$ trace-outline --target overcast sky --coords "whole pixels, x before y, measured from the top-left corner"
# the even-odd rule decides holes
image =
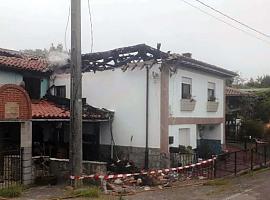
[[[239,71],[245,77],[256,76],[270,73],[270,38],[268,44],[232,28],[208,16],[179,0],[90,0],[92,12],[94,32],[94,51],[102,51],[120,47],[143,43],[156,47],[156,43],[161,42],[163,51],[170,51],[178,53],[192,52],[194,58],[235,71]],[[67,21],[70,0],[1,0],[0,9],[0,47],[5,48],[18,50],[23,49],[49,48],[51,43],[64,43],[65,28]],[[212,6],[267,34],[270,34],[270,0],[201,0]],[[90,27],[87,4],[87,0],[82,0],[82,48],[83,52],[90,52]],[[220,16],[214,13],[192,0],[185,0],[191,3],[202,8],[208,12],[224,19]],[[68,36],[68,48],[70,41],[70,30]],[[233,25],[240,27],[236,24]]]

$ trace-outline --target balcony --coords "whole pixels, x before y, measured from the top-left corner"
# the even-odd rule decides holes
[[[219,104],[219,102],[213,101],[208,101],[207,104],[207,112],[217,112]]]
[[[181,111],[194,111],[196,103],[196,100],[192,99],[181,99],[180,103]]]

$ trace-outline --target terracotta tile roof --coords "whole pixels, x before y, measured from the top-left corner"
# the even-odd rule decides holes
[[[226,87],[226,96],[253,96],[251,93],[242,91],[239,89],[234,88],[230,87]]]
[[[59,105],[53,102],[46,99],[41,99],[43,100],[33,100],[32,103],[32,118],[35,119],[68,119],[70,118],[70,114],[69,107],[63,105]],[[110,111],[104,109],[100,109],[93,107],[89,105],[85,105],[83,108],[83,119],[88,120],[107,120],[109,119]]]
[[[17,70],[29,71],[42,72],[47,72],[49,71],[49,67],[48,63],[45,59],[26,57],[14,57],[4,56],[0,55],[0,69],[3,68],[7,68]]]
[[[33,101],[32,104],[32,118],[37,119],[65,119],[69,118],[70,114],[70,113],[65,107],[57,106],[55,103],[47,101],[48,100],[42,100],[38,101]]]

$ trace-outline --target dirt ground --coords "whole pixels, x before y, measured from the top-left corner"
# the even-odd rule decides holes
[[[223,180],[217,180],[194,186],[178,187],[174,188],[162,189],[157,189],[154,191],[148,191],[136,194],[137,195],[127,196],[123,197],[122,199],[126,200],[178,200],[176,199],[183,200],[189,199],[194,200],[261,200],[265,200],[270,199],[270,193],[269,189],[270,181],[270,169],[262,170],[237,177],[229,178]],[[32,188],[26,191],[21,198],[17,198],[16,200],[37,200],[58,199],[61,197],[66,196],[67,192],[63,186],[57,186],[51,187],[45,186],[47,187],[38,187]],[[121,199],[120,197],[107,196],[103,196],[99,199],[110,200],[116,200]],[[78,198],[75,200],[79,200]]]

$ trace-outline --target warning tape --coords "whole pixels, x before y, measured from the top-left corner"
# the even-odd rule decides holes
[[[124,179],[132,176],[145,175],[151,175],[165,173],[176,171],[180,171],[183,170],[197,167],[201,166],[214,162],[215,159],[216,161],[216,157],[214,157],[214,158],[202,161],[195,164],[193,164],[181,167],[171,168],[162,169],[156,170],[146,171],[142,171],[139,173],[118,174],[110,175],[102,175],[94,174],[90,175],[74,176],[70,176],[70,179],[73,180],[92,179],[98,180],[99,179],[109,180],[110,179],[119,179],[117,178]]]

